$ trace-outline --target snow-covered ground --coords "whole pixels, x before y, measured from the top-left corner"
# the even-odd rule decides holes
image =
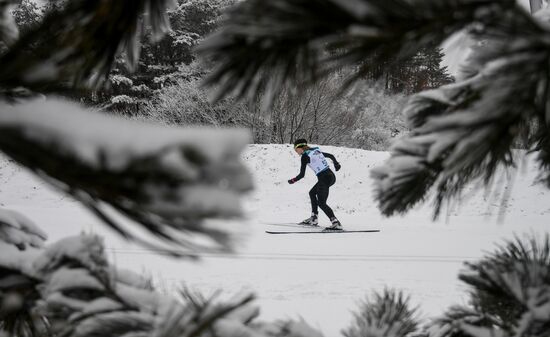
[[[121,267],[129,268],[153,276],[160,288],[169,292],[183,285],[210,295],[220,288],[228,294],[253,291],[257,296],[264,320],[301,316],[329,336],[335,336],[350,323],[357,302],[373,291],[389,287],[402,289],[411,296],[412,303],[419,305],[424,318],[436,316],[451,304],[466,302],[466,291],[456,277],[464,261],[474,260],[493,248],[505,238],[512,238],[514,234],[548,232],[550,221],[550,191],[534,183],[537,165],[529,159],[524,160],[511,180],[514,186],[507,186],[505,179],[495,181],[496,195],[480,191],[474,194],[471,186],[464,194],[472,194],[461,206],[448,209],[440,221],[432,222],[430,205],[418,208],[405,216],[387,219],[380,217],[373,199],[369,169],[379,164],[387,157],[387,153],[324,146],[323,151],[333,153],[343,166],[337,174],[337,183],[331,190],[329,202],[346,229],[380,229],[381,233],[304,235],[268,235],[265,229],[282,229],[267,224],[281,222],[298,222],[310,214],[308,191],[315,181],[313,174],[307,171],[305,179],[291,186],[285,182],[299,172],[299,158],[289,145],[253,145],[242,156],[255,177],[256,190],[244,200],[246,215],[245,220],[227,222],[235,231],[247,234],[238,242],[236,255],[207,255],[199,263],[172,259],[124,242],[69,198],[57,193],[5,158],[0,158],[0,207],[21,211],[42,227],[50,236],[49,242],[84,231],[105,235],[112,261]],[[511,190],[509,197],[504,204],[499,196]],[[321,222],[328,226],[328,219],[322,215]]]

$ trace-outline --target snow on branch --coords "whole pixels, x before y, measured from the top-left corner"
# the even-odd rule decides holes
[[[11,12],[12,7],[16,6],[16,4],[20,1],[16,0],[0,0],[0,43],[4,43],[9,45],[16,41],[19,35],[19,31]]]
[[[78,266],[94,272],[95,274],[106,273],[106,269],[108,265],[104,250],[103,240],[96,236],[82,235],[80,236],[64,238],[49,246],[34,262],[34,267],[41,275],[50,274],[69,262],[72,267]]]
[[[12,246],[1,247],[0,262],[0,333],[5,330],[12,335],[33,337],[48,335],[75,337],[111,336],[116,337],[185,337],[213,335],[223,337],[322,337],[323,335],[302,321],[290,321],[269,323],[256,321],[260,310],[250,302],[255,298],[249,294],[240,295],[223,302],[215,295],[209,298],[187,290],[182,290],[179,297],[161,293],[145,283],[141,275],[117,269],[109,264],[105,257],[103,241],[98,237],[90,235],[81,235],[63,239],[51,245],[35,250],[33,255],[28,251],[20,251]],[[21,255],[26,255],[26,272],[12,268],[15,263],[22,261]]]
[[[175,254],[193,254],[203,249],[210,250],[229,249],[231,244],[229,235],[226,231],[201,224],[205,219],[234,217],[240,215],[239,196],[252,188],[252,179],[240,161],[240,153],[249,140],[248,132],[241,130],[226,130],[173,128],[127,120],[89,111],[75,104],[56,99],[44,101],[33,101],[15,106],[5,105],[0,106],[0,149],[20,163],[80,201],[109,226],[125,237],[131,239],[139,239],[131,230],[125,229],[129,222],[120,220],[116,213],[120,213],[166,243],[178,245],[179,252],[162,245]],[[206,238],[207,242],[196,244],[197,236]],[[147,239],[141,239],[147,244],[157,246]]]
[[[438,0],[418,1],[396,0],[275,0],[271,1],[249,0],[238,3],[229,13],[221,29],[203,42],[198,48],[199,53],[217,62],[217,66],[204,83],[216,88],[215,99],[220,99],[230,95],[245,98],[256,96],[267,88],[268,97],[273,100],[287,83],[298,90],[303,84],[310,84],[331,72],[344,67],[356,68],[349,79],[349,84],[358,79],[372,66],[389,67],[398,60],[413,55],[428,43],[437,44],[449,36],[474,22],[487,26],[501,24],[500,18],[507,14],[512,16],[523,10],[514,1],[466,0],[444,1]]]
[[[29,219],[25,216],[17,212],[5,209],[0,209],[0,241],[6,242],[14,245],[21,249],[24,249],[28,246],[37,247],[41,247],[47,238],[47,234],[45,233],[39,228]]]
[[[484,34],[490,39],[485,48],[481,48],[475,52],[473,57],[482,67],[476,65],[477,74],[461,82],[421,93],[412,97],[404,111],[411,129],[410,134],[401,139],[394,145],[390,159],[382,166],[374,170],[376,197],[383,213],[387,215],[404,212],[426,198],[431,187],[435,185],[436,193],[434,218],[439,214],[443,202],[458,196],[466,183],[478,181],[485,185],[489,184],[500,166],[513,167],[516,163],[511,149],[519,140],[530,147],[548,138],[545,117],[550,115],[548,100],[550,89],[548,82],[550,47],[545,41],[550,37],[550,28],[533,19],[521,21],[526,26],[523,30],[516,20],[494,29],[487,29]],[[542,167],[550,166],[550,157],[543,152],[539,158]],[[514,35],[508,31],[515,27]],[[533,132],[533,124],[539,129]]]
[[[463,336],[464,330],[470,331],[474,328],[489,330],[492,327],[501,325],[503,323],[497,318],[487,313],[482,312],[470,307],[454,306],[449,308],[442,317],[435,320],[430,328],[430,337],[454,337]]]
[[[169,30],[169,24],[167,16],[167,8],[173,5],[174,0],[127,0],[113,1],[91,0],[71,0],[65,2],[61,9],[49,11],[39,25],[28,32],[9,48],[8,52],[0,57],[0,87],[10,88],[23,87],[39,92],[67,90],[67,83],[77,87],[103,82],[108,74],[115,57],[119,52],[124,51],[131,68],[136,65],[139,53],[138,36],[143,21],[150,24],[155,38],[159,37]],[[0,27],[8,22],[0,15]],[[145,20],[140,20],[140,16],[146,13]],[[1,5],[7,1],[2,0]],[[0,6],[0,12],[4,6]]]
[[[47,317],[50,332],[68,336],[95,336],[108,334],[112,336],[121,336],[128,333],[142,335],[151,331],[155,323],[155,315],[168,305],[162,296],[151,288],[142,286],[141,276],[127,272],[121,272],[109,265],[105,256],[103,241],[98,237],[87,234],[63,239],[43,249],[32,265],[36,274],[41,276],[38,288],[41,300],[33,304],[36,308],[36,313]],[[170,304],[175,303],[173,299]]]
[[[361,304],[359,311],[354,314],[355,318],[351,327],[344,331],[344,337],[358,337],[363,336],[382,337],[386,336],[397,337],[406,337],[418,331],[418,319],[416,316],[416,309],[410,307],[409,298],[405,296],[402,292],[387,289],[382,293],[375,293],[372,299],[368,299]]]
[[[33,302],[40,296],[36,288],[40,281],[33,267],[33,262],[37,255],[34,249],[19,250],[11,244],[6,244],[0,236],[0,335],[7,331],[6,337],[15,335],[15,332],[21,332],[25,329],[25,324],[35,303]]]
[[[443,317],[435,321],[431,336],[436,337],[477,336],[501,336],[505,337],[520,336],[535,336],[540,337],[548,335],[550,324],[550,238],[547,234],[544,238],[529,237],[524,240],[517,238],[497,248],[495,252],[487,255],[479,261],[465,264],[465,268],[458,277],[469,286],[470,300],[470,307],[454,307],[447,311]]]

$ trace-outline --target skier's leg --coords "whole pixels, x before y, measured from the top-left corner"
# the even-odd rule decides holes
[[[323,211],[329,218],[330,219],[334,218],[334,213],[330,207],[327,203],[328,195],[328,186],[324,185],[323,184],[323,188],[319,188],[318,200],[319,204],[319,208],[323,210]]]
[[[314,214],[318,214],[318,197],[317,197],[319,182],[315,184],[309,192],[310,199],[311,201],[312,213]]]
[[[317,202],[319,206],[323,211],[330,219],[334,218],[334,213],[330,207],[327,203],[329,193],[329,189],[334,183],[334,179],[331,179],[330,175],[321,177],[321,178],[317,184]],[[332,174],[332,178],[335,176]]]
[[[320,182],[318,190],[318,200],[319,206],[323,211],[329,218],[331,222],[331,226],[327,227],[326,230],[343,230],[342,226],[338,219],[336,218],[332,209],[326,204],[329,194],[329,189],[335,182],[335,177],[333,173],[329,171],[328,173],[320,177]]]
[[[317,216],[318,212],[317,189],[318,183],[312,187],[309,193],[311,201],[312,213],[310,218],[306,219],[299,224],[301,225],[314,226],[318,226],[318,220]]]

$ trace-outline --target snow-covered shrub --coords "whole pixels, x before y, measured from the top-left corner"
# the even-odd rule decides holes
[[[340,109],[344,109],[356,117],[353,127],[347,130],[342,133],[343,137],[339,140],[338,145],[342,145],[370,150],[387,151],[395,140],[407,132],[405,124],[405,119],[401,112],[406,100],[405,96],[401,94],[392,94],[388,92],[379,85],[367,81],[363,81],[356,84],[354,88],[347,94],[339,100],[339,105]]]
[[[293,142],[296,138],[303,137],[313,143],[360,148],[370,150],[387,150],[397,135],[406,132],[404,117],[399,113],[405,102],[405,97],[400,94],[390,94],[378,86],[368,81],[362,81],[340,98],[333,95],[342,84],[341,78],[334,76],[314,86],[295,93],[285,90],[274,100],[273,107],[267,112],[261,113],[259,121],[265,122],[265,130],[268,137],[264,142],[286,143]],[[263,102],[251,102],[248,106],[259,105]],[[248,110],[251,117],[256,115],[255,110]],[[262,110],[260,105],[256,110]]]
[[[131,104],[135,102],[135,98],[125,95],[119,95],[111,98],[111,100],[110,100],[112,104]]]
[[[209,102],[207,92],[201,88],[198,80],[180,80],[174,85],[167,86],[158,92],[155,98],[150,102],[145,104],[140,111],[138,117],[171,125],[205,125],[217,127],[228,126],[232,127],[247,126],[249,125],[244,107],[244,104],[235,104],[231,99],[214,104]]]
[[[109,80],[111,84],[118,87],[124,86],[127,88],[131,88],[129,87],[133,86],[133,81],[129,78],[125,76],[118,74],[114,74],[109,76]]]
[[[103,109],[110,112],[114,114],[125,115],[131,115],[135,113],[139,109],[139,105],[141,100],[135,97],[130,96],[126,95],[117,95],[111,97],[109,102],[104,105]]]
[[[296,138],[303,137],[312,143],[359,148],[370,150],[387,150],[396,136],[406,132],[404,118],[400,112],[405,102],[405,97],[400,94],[390,94],[377,85],[367,81],[362,81],[344,95],[336,98],[334,94],[342,84],[340,77],[332,77],[311,88],[305,89],[295,94],[284,90],[279,97],[274,100],[273,106],[268,113],[263,113],[266,131],[271,136],[264,142],[287,143],[292,143]]]
[[[268,111],[263,110],[262,106],[264,102],[260,99],[247,104],[230,98],[212,103],[209,99],[206,91],[200,87],[200,79],[195,76],[196,72],[183,79],[179,79],[175,85],[169,85],[158,91],[154,98],[138,110],[136,117],[168,124],[227,126],[241,126],[251,129],[254,143],[291,143],[298,137],[306,137],[311,143],[337,145],[374,150],[387,150],[397,135],[405,132],[404,119],[399,112],[404,103],[404,96],[397,94],[390,94],[377,87],[371,88],[372,84],[363,82],[342,98],[335,98],[333,94],[340,82],[338,78],[334,77],[315,87],[296,94],[286,90],[276,99],[272,108]]]
[[[147,85],[143,84],[139,84],[141,85],[132,86],[131,89],[132,92],[141,93],[147,92],[151,90],[150,89]]]

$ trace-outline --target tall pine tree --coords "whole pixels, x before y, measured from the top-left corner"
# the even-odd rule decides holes
[[[378,64],[370,58],[360,66],[365,69],[365,77],[374,80],[379,79],[382,83],[384,88],[391,93],[403,93],[407,95],[417,93],[424,90],[431,89],[453,82],[453,78],[448,73],[446,67],[442,66],[442,62],[444,55],[438,46],[430,45],[422,48],[413,56],[400,59],[386,60],[382,64]]]

